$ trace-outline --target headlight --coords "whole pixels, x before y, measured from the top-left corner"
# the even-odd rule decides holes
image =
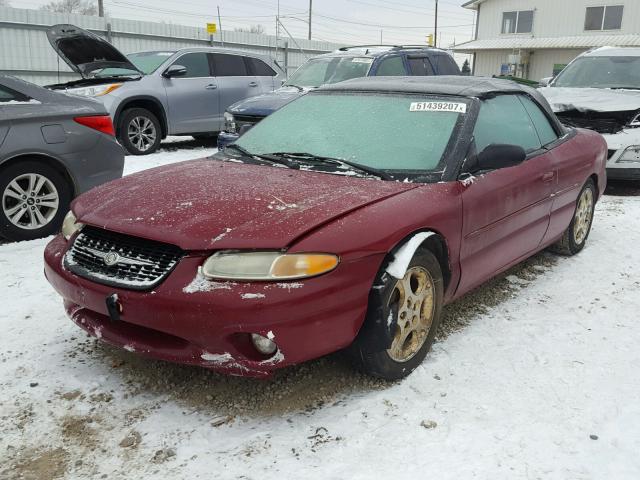
[[[225,125],[225,131],[229,133],[237,133],[237,128],[233,114],[231,114],[227,112],[224,113]]]
[[[619,158],[616,163],[640,163],[640,145],[634,145],[627,147]]]
[[[67,93],[80,96],[85,96],[92,97],[103,96],[108,94],[115,90],[123,85],[122,83],[117,83],[113,84],[106,84],[87,87],[76,88],[66,89]]]
[[[62,234],[66,240],[69,240],[73,235],[81,230],[84,226],[84,224],[77,222],[75,216],[72,211],[69,211],[65,217],[62,226],[61,230]]]
[[[331,271],[338,265],[339,259],[336,255],[328,254],[283,254],[279,252],[221,252],[215,254],[207,259],[202,268],[202,272],[205,277],[211,279],[271,281],[297,279],[317,276]]]

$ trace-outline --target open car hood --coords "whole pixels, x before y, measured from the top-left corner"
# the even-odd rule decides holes
[[[554,112],[561,112],[575,110],[582,112],[590,111],[601,112],[615,112],[630,111],[640,109],[640,90],[618,90],[602,88],[579,88],[557,87],[545,87],[537,90],[547,99]]]
[[[74,71],[86,78],[93,72],[106,68],[122,68],[143,74],[137,67],[130,62],[128,58],[107,41],[90,32],[70,24],[60,24],[50,27],[47,31],[47,37],[51,45],[57,53],[70,67]]]
[[[286,248],[307,233],[354,210],[415,188],[416,184],[357,178],[349,176],[265,166],[242,164],[210,159],[201,159],[151,169],[99,186],[80,196],[73,204],[73,211],[80,222],[121,233],[176,245],[185,250],[196,251],[226,249],[277,249]]]

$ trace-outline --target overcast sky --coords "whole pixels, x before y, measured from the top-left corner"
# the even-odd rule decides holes
[[[360,44],[379,43],[382,33],[382,42],[394,44],[426,44],[426,35],[433,32],[435,0],[403,0],[399,2],[380,0],[313,0],[312,38],[348,44]],[[106,12],[113,17],[201,26],[208,22],[217,21],[216,6],[220,7],[223,30],[261,24],[267,33],[275,34],[275,19],[278,8],[278,0],[104,0]],[[464,0],[439,0],[439,34],[445,47],[455,42],[459,43],[472,39],[474,15],[472,11],[460,7]],[[306,38],[309,0],[280,0],[280,15],[287,30],[295,37]],[[49,0],[9,0],[12,6],[20,8],[38,8]]]

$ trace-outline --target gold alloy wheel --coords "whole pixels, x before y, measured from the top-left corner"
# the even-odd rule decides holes
[[[574,242],[578,245],[583,244],[589,230],[591,224],[594,201],[594,197],[592,189],[588,188],[585,188],[579,198],[574,219],[574,226],[573,230]]]
[[[397,281],[388,304],[390,312],[397,311],[397,327],[391,347],[386,351],[393,361],[400,362],[406,362],[415,356],[424,344],[431,328],[435,309],[435,291],[433,279],[427,270],[419,266],[415,266],[408,269],[403,279]],[[390,313],[389,321],[393,318]]]

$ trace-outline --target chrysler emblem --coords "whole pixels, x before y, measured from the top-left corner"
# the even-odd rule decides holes
[[[120,256],[115,252],[111,251],[105,255],[103,259],[104,263],[108,266],[112,266],[118,263],[120,259]]]

